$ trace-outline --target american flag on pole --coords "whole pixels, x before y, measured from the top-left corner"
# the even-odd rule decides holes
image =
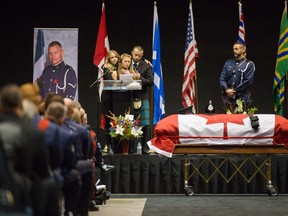
[[[105,59],[107,52],[109,52],[110,49],[109,44],[108,37],[106,29],[106,25],[105,6],[103,2],[102,5],[102,13],[99,27],[95,50],[94,55],[93,62],[98,68],[98,78],[99,78],[103,75],[103,71],[101,68],[105,61]],[[102,79],[99,86],[99,98],[101,102],[101,96],[103,88],[103,79]]]
[[[37,34],[36,48],[35,53],[34,68],[33,79],[33,83],[35,82],[37,78],[38,78],[42,75],[43,69],[44,71],[46,61],[45,48],[44,33],[43,29],[38,29]]]
[[[184,64],[184,76],[182,88],[182,103],[184,107],[187,107],[192,106],[192,110],[195,114],[196,112],[197,103],[196,92],[196,59],[194,58],[198,57],[198,51],[195,37],[194,26],[193,14],[192,7],[192,2],[190,2],[189,8],[188,23],[187,28],[186,43],[185,47]]]
[[[160,34],[158,16],[156,2],[154,2],[154,7],[153,28],[153,48],[152,46],[153,53],[152,60],[154,80],[154,110],[153,121],[153,125],[156,125],[158,121],[160,121],[165,115],[165,111],[164,90],[164,86],[163,79],[161,62],[160,41]]]
[[[238,41],[245,45],[246,47],[245,32],[244,17],[242,8],[242,4],[240,0],[238,3],[239,5],[239,26],[238,37]]]

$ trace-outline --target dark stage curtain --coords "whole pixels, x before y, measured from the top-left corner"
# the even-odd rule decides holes
[[[175,155],[171,158],[158,155],[140,155],[134,154],[126,155],[116,154],[114,155],[105,155],[104,160],[106,164],[115,165],[115,169],[109,173],[98,172],[97,175],[101,180],[101,184],[106,184],[108,190],[114,193],[141,193],[145,194],[154,193],[184,193],[184,182],[183,171],[184,155]],[[207,160],[203,162],[205,155],[189,155],[191,163],[198,168],[201,174],[195,173],[189,180],[189,185],[192,186],[195,193],[266,193],[267,180],[259,173],[248,183],[246,179],[251,178],[257,169],[255,165],[260,166],[267,155],[253,155],[240,169],[245,177],[238,173],[233,175],[235,168],[233,164],[241,165],[245,159],[245,155],[233,155],[229,157],[231,162],[222,162],[226,159],[224,155],[209,155],[209,159],[215,165],[211,165]],[[272,163],[272,185],[278,188],[279,193],[288,193],[287,165],[288,160],[286,155],[271,155]],[[189,165],[189,175],[191,175],[196,169]],[[266,176],[266,163],[260,170]],[[215,171],[216,168],[220,170],[223,176]],[[224,180],[223,175],[227,179],[231,178],[228,183]],[[206,179],[204,180],[201,175]]]

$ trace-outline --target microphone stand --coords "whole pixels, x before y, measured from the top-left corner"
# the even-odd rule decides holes
[[[103,71],[101,68],[98,68],[98,70],[101,70],[103,74],[96,80],[90,85],[90,88],[96,84],[99,84],[102,78],[109,72],[111,71],[108,69],[104,72]]]

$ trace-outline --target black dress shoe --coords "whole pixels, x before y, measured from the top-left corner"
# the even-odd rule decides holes
[[[89,211],[99,211],[99,206],[97,206],[96,202],[93,200],[92,199],[89,203],[88,208]]]

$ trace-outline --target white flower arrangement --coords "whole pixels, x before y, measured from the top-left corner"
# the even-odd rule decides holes
[[[111,127],[109,129],[109,133],[111,137],[123,140],[133,140],[133,139],[142,137],[143,132],[142,130],[142,126],[140,126],[140,115],[138,116],[136,120],[135,120],[133,115],[129,115],[129,111],[125,113],[125,116],[119,115],[118,117],[116,116],[111,112],[110,111],[111,116],[107,115],[108,118],[110,118],[110,123]]]

